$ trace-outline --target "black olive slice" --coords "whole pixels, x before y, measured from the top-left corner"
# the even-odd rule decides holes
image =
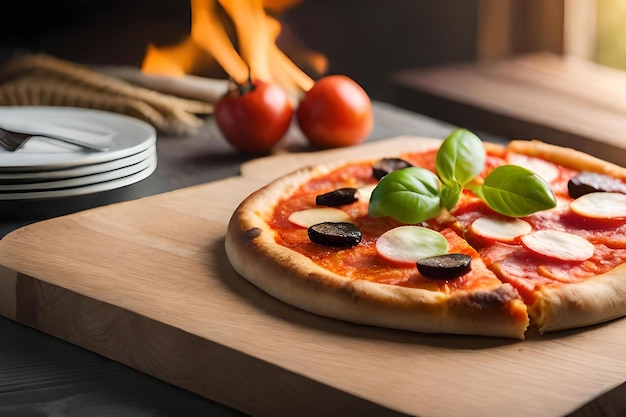
[[[452,253],[450,254],[423,258],[417,261],[417,270],[423,275],[431,278],[440,279],[452,279],[469,272],[471,268],[471,258],[469,255],[458,253]]]
[[[316,204],[326,206],[338,206],[343,205],[350,204],[357,201],[357,188],[341,188],[336,190],[323,194],[316,196]]]
[[[374,164],[372,169],[373,175],[377,180],[379,180],[390,172],[412,166],[412,164],[402,159],[398,158],[384,158],[379,160]]]
[[[626,184],[619,179],[603,174],[584,171],[571,178],[568,182],[568,192],[570,197],[577,198],[583,195],[594,192],[616,192],[626,194]]]
[[[351,223],[345,222],[323,222],[309,227],[307,231],[310,241],[327,246],[342,247],[349,247],[357,245],[361,240],[362,235],[358,227]]]

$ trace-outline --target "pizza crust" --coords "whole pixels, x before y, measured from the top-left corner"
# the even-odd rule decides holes
[[[305,256],[275,243],[275,233],[267,223],[277,201],[289,195],[297,188],[312,177],[328,172],[332,166],[306,168],[281,178],[261,189],[242,202],[235,212],[229,223],[225,240],[226,252],[231,263],[237,272],[253,284],[274,297],[299,308],[320,315],[355,323],[428,333],[440,333],[482,335],[523,339],[529,321],[524,304],[516,291],[509,284],[500,284],[497,288],[472,292],[462,291],[451,294],[350,279],[331,272],[319,266]]]
[[[573,149],[550,144],[536,140],[514,140],[509,143],[508,150],[530,156],[538,157],[563,166],[581,171],[589,171],[609,175],[621,179],[626,179],[626,168],[616,165],[593,156]]]
[[[543,286],[537,289],[537,302],[528,308],[533,321],[540,333],[586,326],[597,324],[621,317],[626,315],[626,264],[622,264],[608,272],[580,282],[556,286]]]

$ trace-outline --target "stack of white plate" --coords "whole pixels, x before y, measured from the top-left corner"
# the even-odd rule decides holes
[[[156,143],[156,132],[152,126],[140,120],[119,114],[82,108],[25,106],[21,107],[0,107],[0,127],[13,130],[25,129],[50,132],[61,130],[67,135],[87,141],[92,137],[107,141],[111,144],[106,151],[92,151],[70,144],[38,136],[30,138],[22,148],[12,152],[0,148],[0,200],[15,200],[66,197],[110,190],[133,184],[146,178],[153,173],[157,166]]]

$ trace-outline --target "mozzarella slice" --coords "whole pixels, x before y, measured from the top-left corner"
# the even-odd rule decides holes
[[[307,228],[318,223],[329,222],[350,222],[350,216],[344,211],[338,208],[326,207],[321,207],[319,208],[312,208],[294,212],[289,216],[288,220],[296,225]]]
[[[496,217],[479,217],[470,225],[470,231],[476,235],[485,238],[497,241],[506,242],[512,242],[516,237],[530,233],[532,230],[532,226],[527,222],[523,220],[513,218],[509,219]]]
[[[547,182],[551,182],[557,179],[560,174],[558,167],[552,163],[538,158],[516,153],[509,153],[506,158],[508,163],[511,164],[521,166],[531,170],[542,177]]]
[[[369,185],[363,186],[358,188],[357,191],[358,200],[361,201],[369,203],[370,198],[373,191],[376,186],[376,184],[372,184],[374,185]]]
[[[414,264],[420,259],[427,257],[446,254],[448,250],[448,243],[444,236],[438,232],[421,226],[399,226],[384,233],[379,237],[376,243],[377,253],[384,258],[397,263],[406,264]]]
[[[596,192],[583,195],[570,203],[570,209],[575,213],[581,216],[601,219],[622,218],[626,217],[626,194],[607,192]]]
[[[587,240],[577,235],[566,232],[555,230],[541,230],[523,236],[520,238],[524,247],[532,252],[548,257],[564,261],[583,261],[592,257],[594,253],[594,246]]]

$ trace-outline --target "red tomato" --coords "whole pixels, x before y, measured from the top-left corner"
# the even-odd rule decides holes
[[[242,152],[251,152],[255,153],[267,151],[283,137],[289,128],[293,114],[293,107],[285,92],[276,85],[260,81],[255,81],[250,84],[241,86],[230,91],[217,102],[214,111],[214,117],[218,127],[231,145],[236,149]]]
[[[315,83],[299,104],[296,114],[298,125],[311,144],[318,147],[340,147],[353,145],[363,141],[370,132],[373,126],[373,115],[371,101],[364,89],[351,79],[343,75],[331,75],[322,78]]]

